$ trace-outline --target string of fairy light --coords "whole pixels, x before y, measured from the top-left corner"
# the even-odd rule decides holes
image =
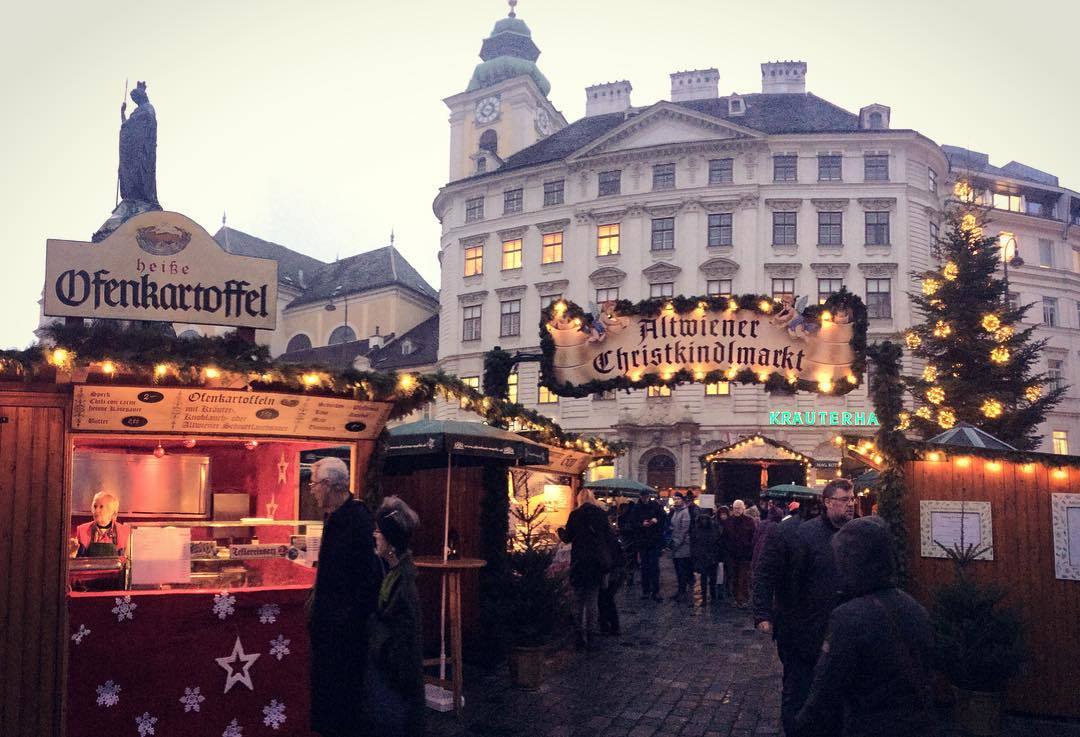
[[[1058,481],[1067,480],[1070,474],[1065,466],[1050,466],[1043,462],[1038,463],[1026,459],[1031,455],[1020,452],[1018,459],[999,457],[985,457],[981,458],[973,454],[973,449],[965,449],[965,452],[947,452],[943,450],[931,450],[923,447],[913,451],[912,459],[937,463],[949,463],[955,468],[963,470],[973,469],[976,460],[983,460],[983,470],[995,473],[1003,471],[1006,463],[1010,463],[1018,468],[1024,475],[1033,474],[1040,467],[1046,468],[1051,478]],[[834,444],[846,450],[856,458],[875,468],[882,468],[886,460],[876,441],[868,438],[859,438],[836,435],[833,440]],[[1005,455],[994,451],[986,451],[998,455]]]

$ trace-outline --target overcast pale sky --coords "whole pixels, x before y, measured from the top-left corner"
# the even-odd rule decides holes
[[[502,0],[216,0],[39,2],[6,4],[0,35],[0,167],[0,247],[5,255],[0,274],[0,347],[27,346],[36,327],[47,237],[88,240],[114,207],[120,104],[126,80],[145,80],[159,119],[158,192],[163,207],[189,215],[213,234],[227,209],[229,225],[327,261],[385,245],[393,227],[398,247],[437,288],[439,227],[430,206],[448,171],[448,111],[440,100],[466,88],[482,40],[508,8]],[[636,106],[668,97],[670,71],[716,66],[720,73],[720,93],[760,91],[759,62],[778,58],[808,61],[808,90],[852,111],[875,101],[892,106],[892,126],[916,129],[935,140],[985,151],[998,166],[1014,159],[1056,174],[1064,186],[1080,189],[1080,148],[1075,137],[1080,114],[1075,54],[1080,2],[1047,0],[1034,5],[993,0],[976,3],[935,0],[872,4],[861,0],[772,0],[766,3],[724,0],[521,0],[517,8],[542,52],[538,64],[552,84],[551,99],[571,122],[584,114],[584,86],[599,82],[630,79]]]

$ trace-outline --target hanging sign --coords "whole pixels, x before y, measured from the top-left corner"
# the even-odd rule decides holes
[[[196,434],[264,435],[347,440],[370,440],[377,436],[385,424],[391,405],[383,402],[368,402],[332,397],[224,390],[193,387],[121,387],[81,385],[74,387],[72,430]]]
[[[641,387],[651,383],[710,382],[734,380],[758,382],[779,381],[798,388],[838,394],[857,386],[862,369],[856,365],[856,343],[865,344],[865,309],[855,295],[841,293],[835,303],[800,311],[792,298],[777,302],[761,298],[744,298],[740,301],[712,298],[678,299],[679,304],[646,302],[635,307],[622,303],[604,303],[594,317],[571,303],[560,302],[547,309],[541,337],[547,386],[556,393],[569,396],[621,387]],[[629,307],[624,315],[618,308]]]
[[[791,426],[796,425],[842,426],[880,426],[875,412],[827,411],[769,410],[769,425]]]
[[[234,255],[223,250],[202,227],[179,213],[159,211],[140,214],[126,222],[99,244],[49,239],[47,243],[44,312],[46,316],[124,319],[274,329],[276,325],[277,261]]]

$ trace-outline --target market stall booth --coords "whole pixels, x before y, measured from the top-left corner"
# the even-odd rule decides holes
[[[767,488],[782,484],[808,485],[813,459],[780,442],[764,436],[755,434],[700,456],[706,478],[704,493],[713,495],[716,505],[729,505],[740,498],[747,504],[755,503]]]

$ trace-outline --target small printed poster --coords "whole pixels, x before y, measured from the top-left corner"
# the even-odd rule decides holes
[[[172,527],[157,528],[153,527],[136,527],[130,548],[131,566],[131,584],[136,585],[149,585],[190,582],[191,570],[191,529]]]
[[[1062,494],[1051,494],[1054,559],[1055,557],[1055,575],[1058,579],[1080,581],[1080,494]]]
[[[920,525],[921,557],[947,558],[947,552],[959,547],[965,549],[972,547],[980,552],[976,560],[993,560],[991,508],[990,502],[978,501],[967,501],[963,502],[936,500],[925,500],[920,502]]]

